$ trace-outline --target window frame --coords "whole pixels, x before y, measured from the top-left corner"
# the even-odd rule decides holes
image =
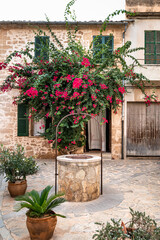
[[[155,40],[157,39],[157,33],[159,32],[160,35],[160,31],[158,30],[146,30],[144,35],[146,36],[144,36],[145,40],[145,64],[150,65],[160,64],[160,52],[158,54],[157,51],[157,44],[159,44],[160,46],[160,39],[159,41]],[[148,32],[153,33],[154,33],[154,37],[153,41],[149,39],[148,41],[147,37],[147,33],[150,33]],[[154,47],[154,51],[152,54],[151,49],[151,45],[155,46]],[[154,56],[153,59],[149,59],[148,55],[149,56],[152,55]],[[149,52],[146,51],[147,47],[149,47]],[[148,37],[151,38],[151,36]],[[159,55],[159,58],[156,57],[158,57]],[[148,60],[147,58],[148,56]],[[158,64],[157,62],[158,60]]]

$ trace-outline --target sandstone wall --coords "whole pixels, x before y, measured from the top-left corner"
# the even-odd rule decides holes
[[[17,106],[12,104],[13,100],[13,97],[17,95],[17,90],[13,90],[11,91],[0,95],[0,143],[4,144],[7,147],[14,147],[17,143],[23,145],[28,156],[32,155],[38,158],[54,158],[54,151],[51,147],[51,144],[48,144],[48,141],[38,136],[31,136],[31,130],[29,137],[17,137]],[[15,50],[20,50],[24,48],[28,41],[34,41],[34,34],[33,30],[36,30],[35,25],[31,25],[22,23],[2,24],[1,22],[0,27],[0,63],[6,58],[8,54]],[[121,153],[120,147],[121,143],[121,121],[120,123],[121,116],[121,112],[118,112],[118,114],[113,116],[112,124],[113,128],[112,133],[112,153],[115,158],[119,158]],[[79,38],[87,49],[93,39],[93,35],[99,35],[100,25],[80,25],[77,35],[77,41]],[[124,25],[109,25],[103,35],[114,34],[114,49],[122,45],[122,34],[124,30]],[[64,25],[52,25],[51,27],[61,42],[65,45],[67,42],[67,36],[66,31]],[[0,85],[4,79],[6,75],[5,71],[0,71]],[[39,24],[39,27],[47,32],[48,30],[42,25],[41,27]],[[49,31],[46,35],[50,36]],[[49,39],[52,40],[52,38]]]

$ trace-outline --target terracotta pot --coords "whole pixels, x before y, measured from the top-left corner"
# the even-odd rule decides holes
[[[31,240],[48,240],[52,238],[56,225],[57,221],[57,217],[55,216],[49,216],[41,218],[32,218],[28,216],[26,222],[27,226],[30,236]]]
[[[19,195],[24,195],[27,187],[27,181],[25,180],[21,181],[18,181],[14,183],[10,182],[8,182],[8,190],[11,196],[12,197],[21,196]]]

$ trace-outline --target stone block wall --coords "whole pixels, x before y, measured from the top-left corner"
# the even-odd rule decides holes
[[[3,144],[7,147],[13,148],[16,144],[21,144],[24,146],[26,154],[29,156],[34,156],[38,158],[53,158],[56,152],[51,148],[51,144],[46,140],[41,137],[28,135],[30,137],[17,137],[17,106],[12,104],[13,100],[13,97],[17,95],[17,90],[13,90],[6,93],[0,93],[0,144]],[[37,25],[43,30],[48,31],[46,27],[42,24],[30,24],[23,22],[0,22],[0,62],[4,61],[5,59],[12,51],[24,49],[27,42],[34,41],[34,32],[36,29]],[[120,121],[121,117],[121,112],[118,112],[118,115],[113,116],[112,125],[112,152],[113,158],[119,158],[121,153],[120,149],[121,141],[121,130],[120,132],[121,125]],[[81,40],[83,44],[86,48],[90,48],[89,47],[94,35],[98,35],[101,25],[97,24],[92,25],[80,24],[76,39]],[[117,25],[111,23],[107,28],[103,35],[113,34],[114,38],[114,50],[118,47],[122,46],[122,37],[124,29],[124,24]],[[67,40],[67,33],[64,24],[58,25],[52,24],[51,27],[61,42],[66,46]],[[0,71],[0,85],[4,79],[5,79],[6,75],[5,71]],[[47,34],[49,37],[50,35],[49,31]],[[50,42],[53,39],[50,37]]]

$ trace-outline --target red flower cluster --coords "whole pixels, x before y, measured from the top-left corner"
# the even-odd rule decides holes
[[[123,94],[126,92],[124,87],[119,87],[118,90],[120,92]]]
[[[38,96],[38,90],[37,92],[36,88],[32,87],[25,92],[24,93],[25,96],[26,94],[30,97],[36,98],[34,97],[37,96]]]
[[[81,78],[75,78],[73,82],[73,88],[75,88],[80,89],[78,88],[82,85],[83,81]]]
[[[100,85],[101,89],[108,89],[109,87],[104,84],[100,84],[102,83],[98,84]]]
[[[86,67],[91,66],[90,62],[89,62],[88,58],[84,58],[83,56],[83,61],[80,63]]]

